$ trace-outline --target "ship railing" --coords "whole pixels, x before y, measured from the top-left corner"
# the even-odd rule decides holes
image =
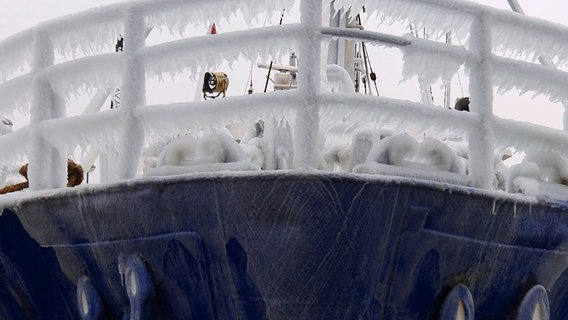
[[[414,1],[391,1],[392,15],[400,15],[404,5],[429,6],[444,13],[465,15],[469,17],[464,24],[468,31],[469,46],[453,46],[430,41],[354,29],[346,30],[324,26],[321,16],[330,3],[320,0],[302,0],[300,4],[300,23],[233,32],[213,37],[195,37],[147,47],[144,40],[148,24],[168,26],[169,20],[184,10],[190,11],[205,4],[195,1],[171,1],[165,6],[162,1],[141,1],[110,6],[41,24],[0,43],[0,97],[2,112],[8,113],[20,108],[30,113],[29,125],[0,137],[0,149],[9,151],[2,154],[2,161],[7,164],[26,158],[29,162],[28,177],[32,191],[66,186],[66,153],[78,146],[101,144],[107,161],[106,174],[100,178],[103,183],[135,178],[141,163],[141,155],[146,137],[151,133],[168,134],[174,129],[185,130],[202,127],[206,124],[222,126],[224,121],[232,118],[253,119],[259,115],[281,115],[294,121],[293,167],[298,170],[316,167],[321,123],[340,114],[352,116],[354,120],[373,119],[378,126],[385,122],[407,123],[409,113],[423,128],[440,127],[465,133],[469,142],[469,173],[464,183],[479,188],[491,189],[494,173],[494,151],[497,146],[512,146],[519,150],[538,147],[565,155],[568,149],[568,134],[563,131],[497,118],[493,113],[493,90],[504,77],[495,77],[495,73],[508,71],[517,67],[517,73],[528,79],[538,72],[540,81],[546,81],[555,98],[568,83],[568,73],[531,63],[496,55],[493,47],[491,29],[494,24],[511,24],[511,32],[523,32],[527,26],[538,26],[540,32],[559,45],[567,42],[568,29],[510,13],[504,21],[501,11],[469,3],[456,5],[445,1],[418,0]],[[419,103],[390,98],[324,92],[321,85],[322,45],[317,45],[330,38],[349,38],[401,49],[406,55],[419,51],[470,69],[471,113],[460,113]],[[150,75],[159,75],[221,57],[207,57],[211,47],[229,42],[221,48],[252,58],[258,57],[259,45],[272,53],[295,50],[301,60],[297,90],[222,99],[152,106],[145,103],[145,80]],[[86,87],[111,91],[109,84],[121,83],[121,106],[117,109],[67,117],[63,96]],[[206,4],[218,8],[198,11],[202,18],[213,20],[225,12],[229,16],[236,2],[219,0]],[[507,80],[506,86],[547,93],[547,86],[518,77]],[[120,33],[125,38],[124,53],[100,54],[107,42]],[[72,50],[96,54],[61,63],[55,64],[55,53]],[[9,78],[28,61],[29,70],[24,75]],[[368,10],[383,10],[371,4]],[[79,45],[69,45],[78,40]]]

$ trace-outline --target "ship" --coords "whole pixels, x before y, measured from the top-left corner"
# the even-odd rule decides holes
[[[29,122],[0,136],[2,176],[25,174],[24,190],[0,195],[0,319],[274,319],[403,319],[474,319],[563,320],[568,312],[568,250],[568,166],[565,159],[568,148],[567,131],[497,117],[492,110],[496,91],[536,92],[555,102],[566,102],[568,27],[524,15],[515,0],[510,1],[512,12],[460,0],[381,0],[177,1],[142,0],[117,3],[48,21],[0,42],[0,98],[3,114],[23,110],[29,114]],[[180,30],[190,24],[204,24],[240,13],[248,20],[298,5],[300,21],[215,34],[193,36],[147,46],[145,40],[153,29]],[[379,96],[366,45],[400,49],[404,58],[404,73],[420,78],[421,101]],[[230,73],[214,69],[221,60],[243,58],[261,62],[274,82],[275,91],[225,96]],[[146,79],[177,74],[186,69],[205,79],[194,100],[189,94],[185,103],[146,104]],[[431,83],[438,78],[446,81],[464,68],[468,72],[469,94],[462,107],[436,105],[431,98]],[[413,27],[409,34],[399,35],[363,29],[359,13],[364,12],[386,21],[401,21]],[[79,114],[68,114],[66,105],[73,94],[86,94],[91,100]],[[527,156],[518,163],[503,170],[507,149]],[[94,167],[101,180],[68,187],[72,179],[87,180]],[[290,64],[264,63],[273,57],[290,55]],[[321,136],[346,142],[327,150]],[[450,31],[459,42],[439,41]],[[247,132],[235,137],[234,120]],[[77,161],[83,173],[67,171]],[[419,37],[419,28],[426,28],[431,37]],[[67,160],[80,149],[84,158]]]

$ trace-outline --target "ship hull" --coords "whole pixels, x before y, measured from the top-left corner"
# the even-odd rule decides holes
[[[439,319],[442,305],[454,287],[463,285],[471,292],[477,319],[509,319],[518,315],[521,302],[529,290],[537,285],[543,286],[549,295],[551,319],[559,319],[568,309],[563,303],[568,294],[568,224],[567,205],[558,202],[534,201],[467,188],[409,179],[376,178],[346,174],[306,173],[281,173],[186,176],[167,179],[148,179],[117,184],[107,188],[80,188],[56,195],[47,194],[23,200],[0,216],[2,262],[2,319],[53,319],[82,318],[120,319],[137,314],[144,319]],[[137,275],[135,286],[129,276],[129,269]]]

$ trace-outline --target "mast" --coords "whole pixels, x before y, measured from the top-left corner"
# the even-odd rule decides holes
[[[365,94],[372,95],[373,93],[371,81],[373,81],[376,94],[379,95],[378,88],[376,82],[377,77],[373,70],[366,46],[365,41],[346,39],[330,40],[327,63],[337,65],[345,69],[350,76],[355,92],[359,93],[363,89]],[[360,14],[359,13],[352,17],[351,13],[351,9],[346,10],[340,9],[336,13],[332,3],[330,7],[331,13],[329,21],[329,26],[339,28],[363,30]],[[361,9],[365,13],[365,6]]]

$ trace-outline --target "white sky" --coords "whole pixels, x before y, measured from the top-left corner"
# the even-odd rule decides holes
[[[89,8],[123,1],[119,0],[0,0],[0,40],[44,21]],[[557,105],[534,111],[534,106],[548,103],[544,98],[540,97],[535,100],[530,100],[530,96],[521,98],[530,102],[522,102],[515,93],[508,93],[504,99],[495,98],[496,112],[500,112],[500,107],[513,104],[517,107],[509,114],[503,116],[525,121],[532,121],[558,128],[562,126],[561,115],[562,107]],[[535,16],[560,23],[568,24],[566,16],[568,5],[568,0],[518,0],[527,15]],[[398,82],[399,78],[390,85],[386,83],[385,74],[391,77],[388,62],[384,62],[386,56],[379,56],[373,61],[373,67],[379,76],[379,81],[384,81],[380,86],[381,93],[388,96],[399,97],[388,93],[402,90],[403,86]],[[246,82],[250,65],[249,61],[242,64],[233,65],[230,76],[232,85],[229,89],[229,95],[243,94],[246,89]],[[504,9],[510,9],[507,0],[477,0],[476,2]],[[255,92],[262,90],[264,80],[262,71],[255,80]],[[185,86],[186,91],[195,91],[195,84],[190,85],[194,87],[188,90],[189,82],[182,78],[180,86]],[[460,96],[460,88],[452,88],[454,95]],[[157,97],[155,102],[150,95],[147,103],[158,103],[157,99],[162,97]],[[157,91],[163,91],[157,83]],[[407,91],[416,91],[413,86]],[[219,26],[220,32],[223,32],[223,26]],[[164,103],[173,101],[159,101]],[[386,55],[392,54],[387,51]],[[438,99],[437,104],[441,104]]]

